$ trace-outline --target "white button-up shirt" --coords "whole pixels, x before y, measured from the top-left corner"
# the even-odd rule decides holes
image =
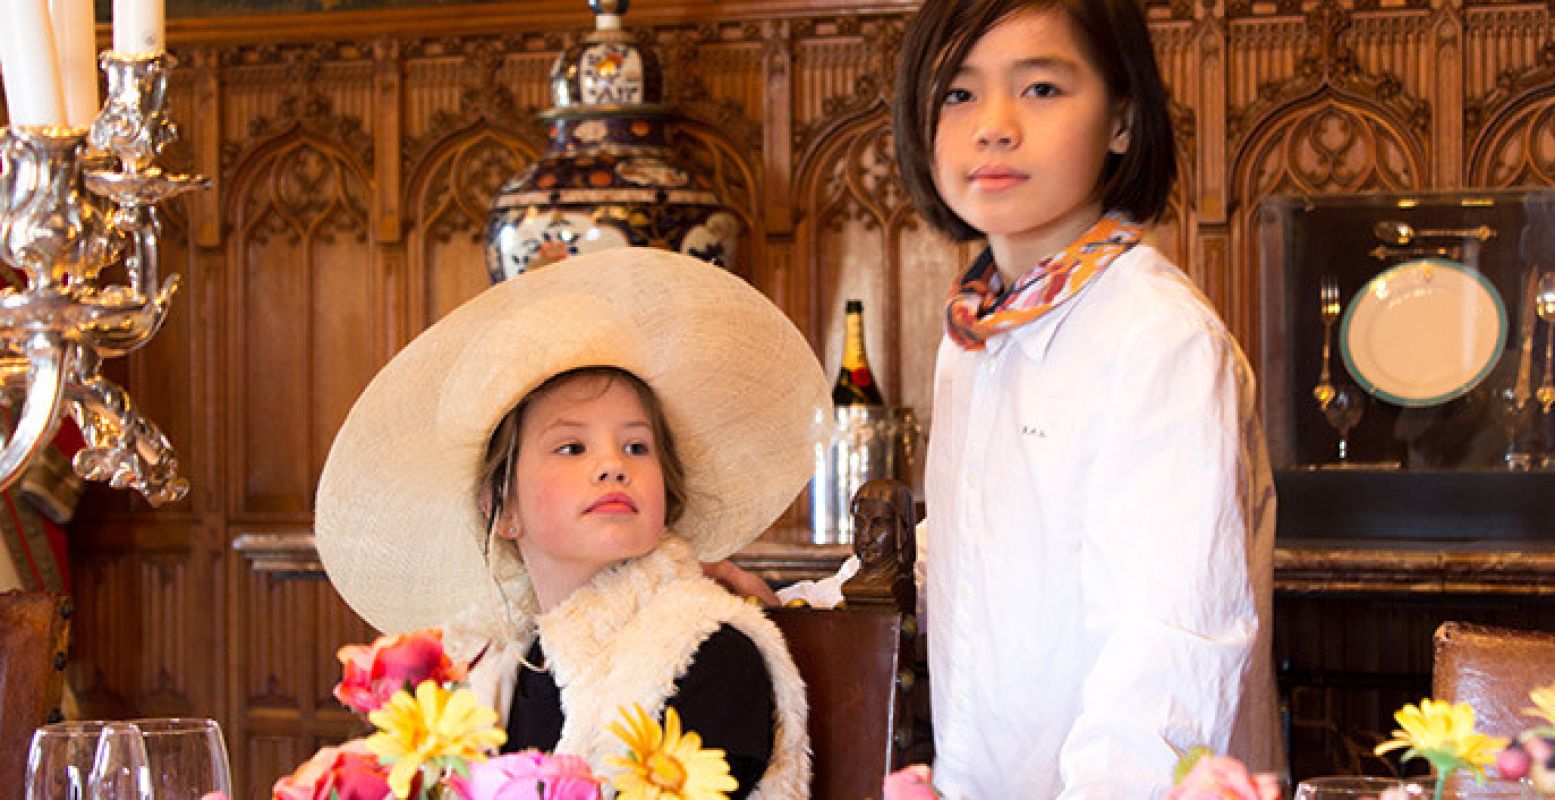
[[[1189,280],[1154,249],[1141,244],[1120,258],[1070,302],[1030,324],[991,339],[983,352],[962,351],[946,338],[939,349],[927,470],[927,623],[936,750],[935,784],[952,799],[1159,798],[1168,789],[1179,752],[1198,744],[1240,756],[1256,769],[1280,765],[1269,635],[1275,500],[1249,366],[1227,329]]]

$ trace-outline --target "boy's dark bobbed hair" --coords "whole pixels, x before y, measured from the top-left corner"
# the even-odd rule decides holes
[[[1123,155],[1109,155],[1097,190],[1107,211],[1122,211],[1139,222],[1152,223],[1164,213],[1177,172],[1175,148],[1165,86],[1159,72],[1144,15],[1137,0],[926,0],[906,30],[897,73],[893,114],[896,156],[909,194],[929,224],[960,242],[983,236],[945,204],[934,185],[934,141],[942,100],[954,75],[975,43],[990,29],[1014,13],[1027,9],[1059,11],[1071,19],[1086,54],[1102,77],[1112,98],[1128,102],[1129,148]]]

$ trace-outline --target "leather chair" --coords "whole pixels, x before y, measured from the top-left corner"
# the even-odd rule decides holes
[[[58,708],[61,700],[70,607],[68,597],[41,592],[12,591],[0,594],[0,786],[13,787],[18,793],[24,781],[28,749],[33,729],[58,718]]]
[[[1519,733],[1543,723],[1536,718],[1523,714],[1523,710],[1532,706],[1529,694],[1532,689],[1555,682],[1555,633],[1511,629],[1448,621],[1435,630],[1432,695],[1439,700],[1468,703],[1475,709],[1477,730],[1487,734],[1515,739]],[[1483,786],[1455,777],[1446,788],[1450,795],[1465,800],[1516,796],[1507,787],[1488,784]]]
[[[1433,694],[1437,699],[1471,703],[1476,712],[1478,730],[1491,735],[1512,737],[1540,723],[1522,711],[1532,705],[1528,695],[1532,689],[1555,682],[1555,633],[1509,629],[1449,621],[1441,624],[1434,635]]]
[[[806,682],[813,763],[812,798],[865,800],[881,797],[884,776],[899,767],[913,736],[908,694],[916,685],[915,658],[916,625],[911,594],[913,509],[906,487],[896,482],[872,481],[857,493],[854,504],[855,549],[866,564],[889,565],[869,582],[866,568],[845,587],[843,609],[774,608],[767,613],[783,632],[798,669]]]

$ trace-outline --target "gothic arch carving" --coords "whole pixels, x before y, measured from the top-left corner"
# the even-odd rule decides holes
[[[315,234],[331,235],[331,231],[354,231],[357,236],[367,236],[370,178],[342,147],[307,134],[289,135],[283,133],[251,150],[248,158],[235,166],[226,215],[238,229],[234,238],[241,245],[251,233],[261,235],[285,232],[288,236],[306,239]]]
[[[1465,105],[1465,128],[1471,143],[1467,150],[1467,179],[1470,186],[1499,187],[1534,185],[1555,186],[1555,43],[1544,47],[1541,66],[1520,76],[1508,78],[1485,98]]]
[[[895,158],[890,115],[882,102],[841,122],[817,139],[822,144],[805,153],[798,162],[796,186],[800,199],[799,207],[809,209],[811,226],[837,226],[841,220],[851,218],[863,219],[866,227],[892,229],[906,212],[913,210]]]
[[[443,138],[428,148],[412,167],[406,186],[405,204],[415,216],[408,227],[428,239],[445,241],[456,233],[472,232],[478,235],[483,228],[494,195],[501,184],[539,156],[543,147],[508,130],[484,123],[478,123]]]

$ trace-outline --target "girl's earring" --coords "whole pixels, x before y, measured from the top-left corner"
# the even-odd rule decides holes
[[[1126,153],[1129,148],[1130,138],[1130,131],[1126,126],[1121,128],[1115,133],[1109,146],[1109,151],[1115,154],[1121,155]]]

